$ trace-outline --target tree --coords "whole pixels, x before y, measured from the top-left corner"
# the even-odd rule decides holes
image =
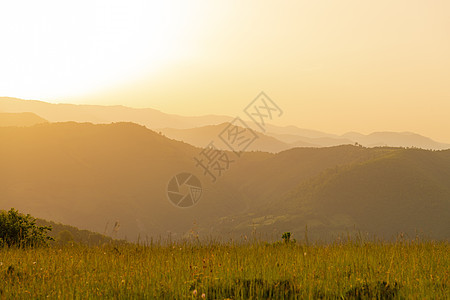
[[[28,214],[26,215],[20,213],[12,207],[8,212],[4,211],[0,211],[0,247],[10,246],[25,247],[30,247],[46,245],[50,241],[54,239],[46,234],[52,229],[50,226],[36,226],[36,219]]]

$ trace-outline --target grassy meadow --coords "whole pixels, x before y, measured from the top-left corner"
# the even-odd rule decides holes
[[[273,244],[258,242],[241,243],[191,242],[163,244],[157,243],[146,245],[127,244],[92,247],[77,244],[29,249],[6,248],[0,249],[0,299],[35,298],[71,298],[80,299],[99,298],[122,299],[128,298],[161,299],[252,299],[269,298],[274,299],[317,298],[336,299],[395,298],[438,299],[449,298],[449,258],[450,248],[448,242],[415,241],[379,242],[344,241],[324,245],[280,242]]]

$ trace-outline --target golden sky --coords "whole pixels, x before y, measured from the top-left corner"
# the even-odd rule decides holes
[[[443,141],[450,142],[450,1],[211,1],[47,1],[19,1],[2,1],[0,5],[0,95],[60,103],[119,104],[134,107],[149,107],[184,115],[219,114],[244,116],[242,110],[260,91],[264,91],[283,109],[284,115],[274,123],[282,125],[290,124],[339,134],[349,131],[413,131]]]

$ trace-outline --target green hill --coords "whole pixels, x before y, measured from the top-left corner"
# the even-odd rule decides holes
[[[53,222],[40,219],[36,219],[36,224],[39,226],[51,226],[52,230],[48,232],[48,235],[54,238],[54,242],[60,244],[66,244],[71,242],[81,244],[85,244],[90,246],[101,245],[105,243],[110,243],[114,241],[111,237],[98,233],[87,230],[81,230],[73,226]]]
[[[331,168],[312,178],[303,182],[296,188],[255,213],[233,217],[233,223],[228,218],[222,221],[228,225],[227,231],[232,228],[238,232],[246,233],[255,228],[263,233],[269,230],[304,232],[306,225],[313,236],[324,238],[354,232],[368,233],[379,237],[390,238],[401,232],[413,238],[416,234],[427,237],[446,239],[450,238],[450,150],[434,152],[416,149],[380,148],[380,155],[371,159]]]

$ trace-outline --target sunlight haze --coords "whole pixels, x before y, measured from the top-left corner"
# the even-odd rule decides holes
[[[5,0],[0,2],[0,219],[0,299],[418,299],[449,299],[450,233],[450,0],[377,0],[269,0],[158,0]]]
[[[167,113],[186,115],[214,114],[236,116],[262,89],[283,108],[284,114],[277,122],[281,125],[293,125],[341,134],[351,130],[369,133],[375,131],[412,131],[446,142],[450,142],[450,1],[278,1],[69,1],[8,1],[0,4],[0,95],[59,103],[97,104],[155,108]]]

